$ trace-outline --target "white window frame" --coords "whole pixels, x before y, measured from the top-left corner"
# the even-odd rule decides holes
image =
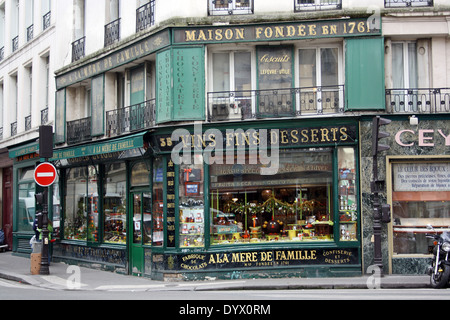
[[[328,44],[324,44],[309,46],[305,46],[305,47],[298,45],[295,48],[295,87],[301,89],[300,84],[300,62],[299,51],[306,49],[316,49],[316,82],[315,87],[311,88],[311,92],[317,91],[317,101],[322,101],[321,91],[316,89],[318,87],[322,87],[321,70],[321,54],[320,56],[321,49],[338,49],[338,86],[345,86],[345,71],[344,58],[343,47],[342,43],[330,43]],[[345,101],[344,90],[339,90],[339,109],[344,110]],[[297,113],[301,113],[300,97],[299,93],[296,96],[296,109]],[[317,102],[317,113],[323,113],[323,107],[321,102]]]
[[[342,7],[342,0],[308,0],[311,2],[309,3],[301,3],[302,0],[294,0],[295,2],[295,11],[299,11],[318,10],[326,10],[341,9]]]
[[[215,2],[221,0],[209,0],[209,15],[226,15],[247,14],[253,14],[253,1],[255,0],[248,0],[249,2],[249,6],[247,7],[239,7],[238,8],[237,3],[244,0],[225,0],[223,1],[228,2],[228,4],[227,8],[216,8],[216,6]]]
[[[256,81],[257,77],[256,72],[257,72],[256,61],[256,50],[254,46],[244,47],[239,47],[234,46],[230,47],[226,47],[218,49],[210,48],[208,51],[208,92],[214,92],[213,73],[213,55],[216,53],[229,53],[230,64],[229,77],[230,92],[235,92],[235,82],[234,53],[250,52],[251,58],[251,86],[250,90],[256,90],[257,86]],[[251,93],[252,107],[252,114],[256,114],[256,104],[255,95]],[[230,114],[235,113],[240,115],[240,113],[236,111],[237,107],[234,110],[230,110]],[[235,102],[234,97],[230,99],[233,104]]]

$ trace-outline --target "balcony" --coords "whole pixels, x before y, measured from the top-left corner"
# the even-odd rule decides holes
[[[34,35],[34,25],[30,25],[27,29],[27,42],[31,41],[33,39]]]
[[[433,7],[433,0],[385,0],[385,8],[392,8],[411,7]]]
[[[446,113],[450,113],[450,88],[436,88],[414,89],[386,89],[386,106],[387,112],[394,114],[397,113],[414,113],[423,114]]]
[[[317,11],[326,10],[341,9],[342,7],[342,0],[295,0],[294,8],[295,12],[308,11]]]
[[[67,122],[67,143],[70,145],[82,142],[91,140],[91,116],[86,118],[77,120],[69,122]]]
[[[244,120],[269,118],[292,117],[310,115],[335,114],[344,113],[345,108],[344,103],[344,85],[339,85],[335,86],[329,86],[301,88],[259,90],[214,92],[208,93],[208,120],[212,122],[219,121]]]
[[[77,40],[72,43],[72,62],[73,62],[77,61],[85,56],[85,37],[83,37]]]
[[[104,46],[106,47],[116,42],[120,41],[120,18],[118,19],[113,21],[106,25],[105,26],[105,31]]]
[[[18,50],[19,46],[19,37],[17,36],[13,38],[12,41],[12,52],[14,52]]]
[[[107,126],[107,135],[110,137],[133,132],[151,127],[155,125],[155,98],[142,103],[119,109],[107,112],[106,116]]]
[[[51,11],[50,11],[44,15],[43,18],[43,30],[45,30],[49,28],[51,24]]]
[[[247,14],[253,14],[253,0],[210,0],[209,7],[209,15],[226,15]]]
[[[49,110],[47,106],[45,109],[41,110],[41,125],[43,125],[47,124],[49,120],[48,115],[49,117]]]
[[[155,21],[154,15],[155,7],[155,0],[153,0],[148,3],[140,7],[136,10],[136,32],[138,32],[146,29],[149,27],[154,25]]]
[[[29,116],[25,117],[25,131],[27,131],[31,130],[32,126],[32,119],[30,114]]]

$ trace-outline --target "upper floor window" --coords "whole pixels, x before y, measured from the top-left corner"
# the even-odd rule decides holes
[[[341,9],[342,7],[342,0],[295,0],[295,11],[314,10],[322,10]]]
[[[144,30],[149,27],[154,25],[155,21],[155,0],[152,0],[144,4],[140,4],[139,8],[136,11],[136,32],[138,32]]]
[[[253,0],[209,0],[209,15],[220,15],[249,14],[253,13]]]
[[[344,80],[342,44],[337,43],[327,45],[303,47],[287,45],[281,46],[260,46],[227,50],[210,50],[209,74],[210,78],[208,98],[210,120],[215,121],[264,117],[294,116],[309,113],[336,113],[344,111]]]
[[[385,0],[385,6],[386,8],[395,7],[415,7],[428,6],[432,7],[433,5],[433,0]]]

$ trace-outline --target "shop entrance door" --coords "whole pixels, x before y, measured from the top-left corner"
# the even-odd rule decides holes
[[[130,274],[137,276],[143,276],[145,271],[145,253],[144,246],[146,245],[151,246],[151,193],[139,192],[133,192],[130,201],[132,202],[130,205],[132,218],[131,220],[133,225],[130,229],[133,233],[130,250]],[[147,266],[148,269],[151,266]]]

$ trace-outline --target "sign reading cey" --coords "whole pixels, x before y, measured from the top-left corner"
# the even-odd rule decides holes
[[[395,140],[398,145],[405,147],[411,147],[415,145],[413,138],[417,135],[418,145],[420,147],[435,147],[435,135],[438,134],[445,142],[445,146],[450,146],[450,134],[446,134],[440,129],[436,130],[432,129],[421,129],[416,132],[412,130],[404,130],[398,131],[395,137]]]
[[[379,35],[381,30],[371,29],[367,19],[354,19],[350,20],[324,21],[279,24],[275,25],[261,26],[229,26],[174,29],[174,43],[200,43],[223,42],[254,41],[283,40],[290,40],[316,38],[347,36],[366,35],[372,34]]]

